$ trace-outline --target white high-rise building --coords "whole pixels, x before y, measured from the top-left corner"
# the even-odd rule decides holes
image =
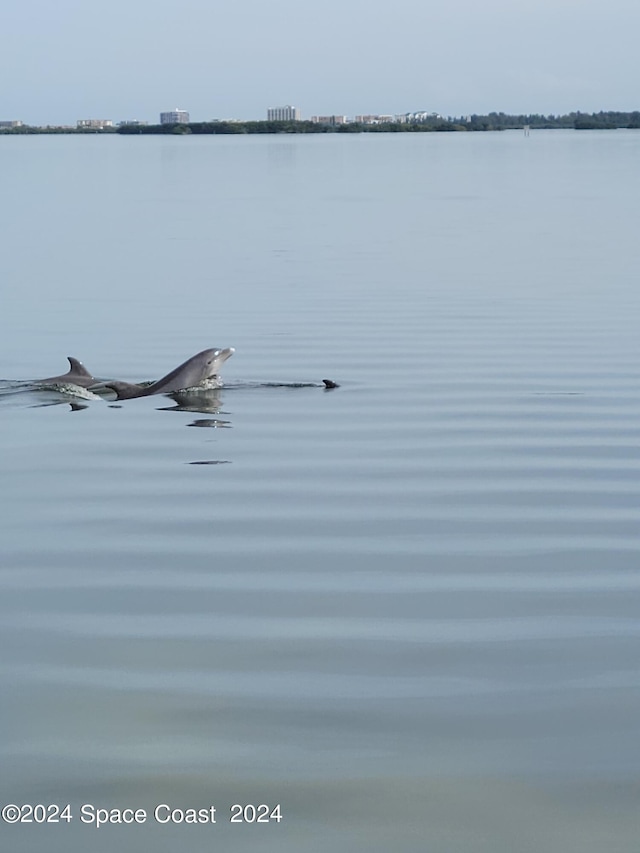
[[[288,105],[287,106],[267,108],[267,121],[300,121],[301,119],[300,110],[294,106]]]
[[[160,124],[172,124],[189,123],[189,112],[177,108],[173,111],[165,112],[160,112]]]

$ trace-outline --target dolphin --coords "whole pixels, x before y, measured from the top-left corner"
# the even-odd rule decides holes
[[[217,348],[207,349],[193,356],[162,378],[150,385],[132,384],[124,382],[113,381],[105,382],[104,386],[115,391],[119,400],[127,399],[179,391],[201,385],[207,381],[217,378],[222,365],[235,351],[233,347],[223,349]]]
[[[70,365],[70,369],[66,374],[42,379],[34,380],[34,384],[41,385],[53,385],[72,384],[87,388],[94,385],[98,382],[84,366],[81,362],[72,357],[67,357]]]

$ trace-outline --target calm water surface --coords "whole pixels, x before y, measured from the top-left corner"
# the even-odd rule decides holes
[[[1,596],[0,800],[4,803],[71,804],[72,823],[2,826],[3,850],[21,851],[188,851],[474,853],[630,853],[639,849],[640,711],[640,386],[638,192],[640,132],[557,132],[241,138],[0,137],[0,226],[3,266],[0,323]],[[224,369],[225,387],[190,406],[162,396],[127,401],[83,400],[17,381],[63,373],[67,354],[81,359],[97,377],[137,381],[157,378],[191,355],[211,345],[236,347]],[[79,821],[80,806],[147,809],[146,825],[94,828]],[[178,808],[218,807],[216,825],[160,825],[150,815],[160,802]],[[281,805],[281,823],[230,825],[229,808],[235,803]],[[339,389],[270,387],[262,383],[318,383],[336,379]]]

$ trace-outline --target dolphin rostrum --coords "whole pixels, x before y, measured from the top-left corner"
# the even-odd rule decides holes
[[[124,382],[115,382],[111,381],[104,383],[105,387],[109,388],[115,391],[119,400],[179,391],[201,385],[206,382],[217,378],[222,364],[235,352],[233,347],[223,349],[217,348],[207,349],[195,355],[177,367],[167,375],[150,385],[131,384]]]
[[[96,384],[98,380],[93,377],[80,361],[72,357],[67,357],[70,365],[70,370],[65,374],[48,378],[35,380],[35,384],[40,385],[53,385],[72,384],[87,388]]]

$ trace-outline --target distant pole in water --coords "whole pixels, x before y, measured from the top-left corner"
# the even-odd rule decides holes
[[[523,128],[525,137],[528,137],[530,134],[530,125],[524,125]]]

